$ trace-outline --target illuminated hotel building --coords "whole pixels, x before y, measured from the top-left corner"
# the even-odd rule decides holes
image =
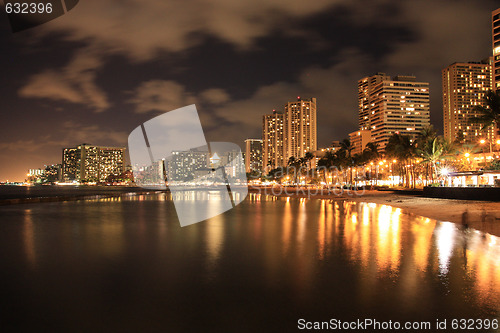
[[[351,152],[352,155],[361,154],[365,148],[367,144],[371,141],[371,131],[367,130],[358,130],[360,131],[356,131],[349,134],[349,139],[353,148]]]
[[[317,150],[317,131],[316,108],[316,98],[302,98],[298,97],[296,101],[289,102],[285,105],[284,120],[284,162],[287,163],[290,157],[301,158],[308,152],[313,152]]]
[[[493,60],[493,86],[495,90],[500,89],[500,8],[492,11],[492,38]]]
[[[124,172],[124,154],[125,148],[92,146],[88,144],[82,144],[76,147],[63,149],[63,179],[66,181],[93,182],[104,182],[109,175],[118,175]]]
[[[359,123],[359,130],[370,130],[371,108],[372,104],[370,96],[376,86],[384,80],[390,80],[390,77],[385,75],[384,73],[376,73],[378,74],[368,77],[366,77],[358,81],[358,95]]]
[[[479,138],[484,138],[491,139],[494,133],[491,127],[483,133],[480,124],[474,124],[470,122],[470,119],[481,115],[473,109],[478,105],[484,106],[484,96],[486,92],[492,88],[492,68],[488,61],[481,62],[454,63],[442,70],[443,100],[444,137],[451,142],[457,140],[464,143],[476,143]]]
[[[364,78],[358,81],[359,117],[359,122],[360,130],[371,130],[371,139],[378,147],[379,151],[384,151],[389,139],[395,132],[404,135],[409,135],[411,140],[414,140],[420,131],[426,126],[430,125],[429,102],[429,83],[425,82],[417,82],[415,76],[396,76],[391,78],[384,73],[378,73],[372,76]]]
[[[258,171],[262,170],[262,152],[263,140],[257,139],[246,139],[245,142],[245,166],[246,172]]]
[[[185,151],[173,151],[171,156],[165,161],[165,168],[167,169],[168,181],[184,181],[193,180],[196,171],[198,170],[207,168],[209,164],[209,160],[210,156],[207,147],[202,147],[200,148],[195,148]],[[161,175],[163,171],[163,167],[162,163],[159,163],[154,165],[157,167],[154,171]]]
[[[283,139],[284,129],[283,130],[284,123],[284,115],[273,110],[272,114],[263,116],[263,130],[262,137],[263,141],[262,150],[262,169],[267,172],[272,169],[276,168],[280,166],[284,166],[284,152]]]

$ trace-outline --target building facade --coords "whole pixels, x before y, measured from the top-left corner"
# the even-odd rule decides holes
[[[349,138],[351,145],[353,148],[351,152],[352,155],[361,154],[365,148],[367,144],[371,141],[371,131],[367,130],[358,130],[360,131],[356,131],[349,134]]]
[[[481,137],[492,141],[494,133],[492,128],[481,131],[481,125],[470,122],[474,118],[480,116],[480,113],[474,110],[477,105],[484,106],[484,97],[487,91],[492,90],[492,67],[488,60],[480,62],[454,63],[442,70],[442,85],[444,137],[451,142],[456,141],[463,143],[476,143]]]
[[[272,114],[263,116],[263,129],[262,138],[263,142],[262,149],[262,170],[266,172],[270,170],[284,165],[284,144],[283,140],[284,132],[284,115],[273,110]]]
[[[494,90],[500,89],[500,8],[492,11],[492,39],[493,61],[492,65],[493,67],[493,84]]]
[[[194,148],[187,151],[173,151],[172,154],[165,163],[168,177],[168,181],[190,181],[194,179],[195,172],[200,169],[205,168],[209,165],[209,156],[208,147],[203,147],[207,149],[199,148]]]
[[[390,80],[390,76],[388,76],[384,73],[377,73],[377,74],[364,78],[358,81],[358,100],[359,118],[358,118],[360,130],[370,130],[371,126],[370,122],[373,103],[371,99],[371,95],[375,88],[380,83],[385,80]]]
[[[224,151],[221,152],[209,151],[208,146],[203,147],[195,148],[185,151],[173,151],[171,156],[164,160],[156,162],[150,170],[137,170],[142,172],[147,171],[146,175],[153,179],[166,179],[169,184],[184,184],[192,182],[194,183],[210,179],[214,182],[216,175],[221,172],[213,172],[223,167],[226,177],[241,179],[245,174],[244,164],[241,158],[240,150]],[[224,179],[219,180],[224,182]],[[165,168],[164,172],[161,170]]]
[[[401,75],[391,78],[384,73],[378,73],[372,76],[364,78],[358,81],[359,115],[359,120],[360,130],[371,130],[371,141],[375,143],[380,151],[384,151],[390,137],[396,133],[410,136],[410,140],[414,140],[420,131],[426,126],[430,125],[429,100],[429,83],[425,82],[417,82],[415,76],[403,76]]]
[[[317,111],[316,102],[316,98],[302,98],[298,97],[296,101],[289,102],[285,105],[284,112],[284,162],[287,163],[290,157],[299,158],[303,157],[308,152],[313,152],[317,150],[317,122],[316,115]]]
[[[282,166],[286,166],[290,157],[300,158],[305,156],[306,152],[313,152],[317,150],[317,107],[316,98],[303,98],[297,97],[297,101],[289,102],[284,106],[284,112],[280,113],[273,109],[273,114],[263,116],[262,155],[262,169],[265,173],[272,169]]]
[[[104,182],[109,175],[121,175],[124,171],[124,154],[125,148],[95,146],[87,144],[82,144],[76,147],[63,149],[63,154],[62,173],[64,181],[93,182]]]
[[[246,139],[245,142],[245,168],[246,172],[261,171],[263,165],[262,160],[262,156],[263,140],[259,139]]]

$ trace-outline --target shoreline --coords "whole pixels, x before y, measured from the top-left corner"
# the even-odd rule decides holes
[[[440,221],[453,222],[461,227],[462,221],[462,213],[468,210],[468,227],[500,237],[500,203],[491,201],[468,200],[433,198],[424,197],[415,193],[401,192],[389,190],[380,191],[376,190],[364,190],[362,194],[347,194],[348,192],[332,194],[321,192],[315,194],[314,190],[309,194],[306,189],[302,193],[294,189],[290,192],[273,193],[270,188],[249,186],[248,192],[258,194],[280,197],[285,197],[315,199],[322,199],[340,201],[364,202],[387,205],[401,209],[406,213],[426,217]],[[122,187],[86,188],[75,189],[70,193],[53,193],[49,195],[42,195],[38,193],[26,194],[22,196],[9,198],[0,198],[0,206],[20,204],[85,200],[99,198],[115,197],[132,194],[146,194],[158,191],[134,187]]]
[[[273,194],[271,190],[265,191],[263,188],[249,187],[249,193],[259,193],[265,195],[273,195],[279,197],[286,197],[316,199],[323,199],[339,201],[365,202],[386,205],[402,209],[406,214],[422,216],[440,221],[452,222],[460,226],[462,225],[462,213],[468,210],[468,227],[499,237],[500,237],[500,203],[491,201],[468,200],[433,198],[424,197],[417,194],[397,193],[397,191],[383,190],[385,191],[371,190],[365,190],[362,195],[351,194],[351,195],[344,194],[340,195],[330,194],[318,194],[304,195],[299,193],[288,195],[283,193],[279,195]]]

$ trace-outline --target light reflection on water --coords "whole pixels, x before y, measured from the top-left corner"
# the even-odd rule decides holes
[[[7,300],[20,294],[30,298],[46,289],[63,303],[84,302],[86,310],[66,313],[78,323],[81,315],[94,316],[93,308],[102,309],[101,303],[116,305],[114,300],[101,297],[112,286],[118,290],[120,307],[125,314],[115,317],[110,313],[110,322],[124,319],[128,326],[137,312],[146,317],[153,316],[149,307],[140,308],[151,301],[162,313],[169,311],[176,315],[154,318],[168,326],[183,325],[173,319],[184,316],[188,308],[204,319],[205,311],[216,317],[216,312],[230,311],[234,317],[223,321],[227,326],[242,320],[243,313],[252,313],[255,321],[248,329],[258,329],[267,312],[274,312],[275,329],[284,321],[293,328],[297,316],[313,315],[319,320],[329,320],[334,313],[339,319],[364,316],[415,319],[459,318],[467,315],[474,318],[497,318],[500,310],[500,239],[471,230],[463,231],[454,224],[406,214],[399,209],[384,205],[338,201],[280,198],[249,194],[248,198],[233,210],[201,223],[180,228],[169,193],[157,193],[38,205],[19,205],[0,208],[0,251],[10,255],[1,259],[2,266],[25,277],[18,280],[13,273]],[[37,305],[25,304],[24,312],[38,311]],[[207,308],[202,296],[213,300]],[[83,293],[74,295],[75,287]],[[66,278],[59,282],[59,273]],[[207,317],[199,325],[207,324]],[[54,307],[62,306],[55,301]]]

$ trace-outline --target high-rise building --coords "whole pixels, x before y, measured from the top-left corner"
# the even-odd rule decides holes
[[[46,165],[45,168],[45,181],[50,182],[56,182],[61,180],[61,174],[62,168],[61,164],[56,164],[52,165]]]
[[[88,144],[82,144],[76,147],[63,149],[63,179],[67,181],[71,181],[75,180],[81,182],[104,182],[109,175],[118,175],[124,172],[124,154],[125,148],[95,146]]]
[[[266,172],[270,170],[284,165],[284,144],[283,140],[284,132],[284,114],[276,112],[274,109],[272,114],[263,116],[263,132],[262,137],[263,141],[262,152],[262,170]]]
[[[429,83],[425,82],[417,82],[415,76],[395,76],[392,79],[384,73],[378,73],[372,76],[364,78],[358,81],[359,103],[359,122],[360,130],[371,130],[371,139],[378,147],[379,151],[384,151],[390,137],[395,133],[409,135],[411,140],[414,140],[421,129],[430,124],[429,103]]]
[[[500,89],[500,7],[492,12],[492,38],[493,60],[493,84],[494,90]]]
[[[194,179],[195,171],[206,168],[209,163],[209,157],[208,147],[204,147],[200,148],[194,148],[187,151],[173,151],[171,155],[166,162],[167,173],[169,177],[168,181],[189,181]]]
[[[301,158],[308,152],[313,152],[317,150],[317,120],[316,115],[317,111],[316,102],[316,98],[303,98],[297,97],[296,101],[285,103],[284,112],[280,113],[273,109],[273,114],[263,116],[263,128],[262,169],[266,172],[277,167],[286,166],[290,157]]]
[[[289,102],[285,105],[284,114],[284,161],[286,164],[291,156],[297,158],[303,157],[308,152],[313,152],[317,150],[317,139],[316,98],[300,98],[300,95],[295,102]]]
[[[137,168],[141,175],[143,174],[152,179],[160,179],[164,176],[169,183],[174,182],[184,183],[193,181],[198,183],[202,179],[207,179],[216,177],[218,173],[213,171],[222,166],[227,177],[238,178],[245,174],[243,163],[240,156],[240,151],[230,150],[232,151],[209,151],[208,145],[203,147],[193,148],[186,151],[174,151],[167,159],[159,161],[148,167]]]
[[[362,79],[358,81],[358,89],[359,127],[360,130],[370,130],[371,128],[370,122],[371,118],[372,103],[371,99],[371,95],[375,88],[378,84],[385,80],[390,80],[390,76],[385,75],[385,73],[379,73]]]
[[[483,132],[480,124],[471,123],[471,119],[480,115],[474,108],[479,105],[484,106],[484,97],[486,92],[492,89],[492,75],[491,66],[488,60],[481,62],[453,63],[442,70],[443,102],[444,137],[451,142],[457,140],[460,142],[475,143],[480,138],[492,139],[494,132],[491,127]]]
[[[371,141],[371,131],[367,130],[361,130],[350,133],[349,136],[350,141],[353,148],[351,152],[352,155],[361,154],[365,148],[367,144]]]
[[[257,139],[246,139],[245,142],[245,166],[246,172],[258,171],[262,171],[262,156],[263,140]]]

